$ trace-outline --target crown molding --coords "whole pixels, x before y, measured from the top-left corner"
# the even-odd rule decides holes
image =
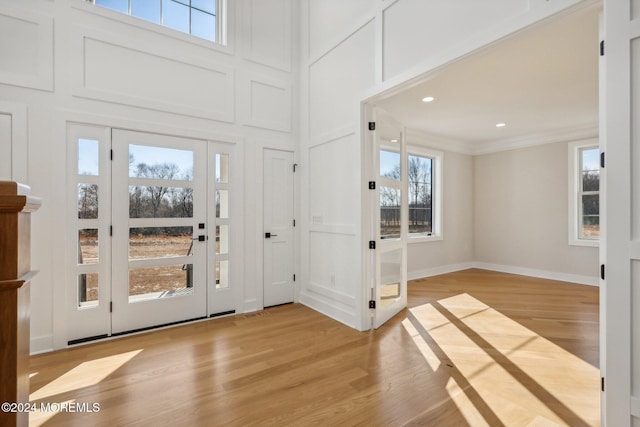
[[[598,138],[599,132],[598,123],[588,125],[526,135],[526,136],[482,142],[465,141],[448,138],[441,135],[433,134],[422,130],[406,128],[406,133],[407,143],[413,145],[425,146],[444,151],[455,152],[475,156],[525,148],[552,143],[568,142],[586,139]]]

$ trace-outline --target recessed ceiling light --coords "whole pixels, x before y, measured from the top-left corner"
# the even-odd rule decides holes
[[[398,141],[397,139],[391,139],[390,142],[395,143],[399,142]]]
[[[427,96],[422,99],[422,102],[428,103],[433,101],[436,99],[432,96]]]
[[[506,125],[506,123],[497,123],[495,126],[499,128],[507,126]]]

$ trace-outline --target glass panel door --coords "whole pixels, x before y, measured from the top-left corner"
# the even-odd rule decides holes
[[[211,233],[207,230],[206,203],[206,142],[166,136],[118,130],[113,130],[113,271],[113,293],[112,334],[197,318],[206,317],[206,265],[207,239]]]
[[[67,339],[70,343],[89,338],[107,336],[110,332],[110,321],[109,306],[111,295],[111,244],[109,236],[109,228],[111,221],[111,211],[109,205],[111,170],[109,150],[110,146],[109,132],[106,128],[72,124],[68,129],[68,158],[69,170],[68,174],[69,190],[70,234],[67,240],[67,253],[70,257],[70,265],[66,304],[68,330]]]
[[[210,255],[208,259],[209,277],[208,299],[209,303],[208,315],[213,316],[233,313],[236,309],[237,300],[236,295],[237,269],[231,258],[232,254],[238,252],[236,247],[240,242],[238,231],[239,227],[234,221],[237,217],[239,197],[235,180],[238,174],[234,146],[230,144],[217,143],[209,142],[209,171],[208,175],[209,201],[209,223],[213,232],[208,244]],[[229,238],[234,235],[234,239]]]
[[[375,305],[373,326],[377,328],[403,309],[407,303],[407,291],[406,278],[407,262],[406,258],[408,225],[407,190],[407,156],[401,125],[382,112],[376,111],[376,128],[374,138],[373,169],[376,173],[376,200],[374,212],[376,243],[374,267],[375,275],[373,294]]]

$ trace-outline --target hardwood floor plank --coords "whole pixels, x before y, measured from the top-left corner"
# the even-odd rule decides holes
[[[358,332],[301,305],[291,304],[249,314],[227,317],[86,345],[30,358],[32,400],[44,403],[74,401],[100,404],[100,412],[31,414],[31,425],[62,426],[266,425],[481,426],[599,426],[598,313],[598,288],[478,270],[468,270],[411,282],[409,286],[409,307],[376,331]]]

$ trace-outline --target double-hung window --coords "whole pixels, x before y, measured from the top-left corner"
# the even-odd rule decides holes
[[[170,28],[188,34],[207,40],[220,43],[222,39],[220,18],[224,0],[87,0],[91,3]]]
[[[417,147],[408,147],[407,171],[408,185],[408,221],[409,241],[424,240],[438,240],[442,239],[441,226],[441,214],[442,206],[441,199],[442,153]]]
[[[573,245],[590,246],[597,246],[599,241],[600,233],[599,196],[600,186],[600,153],[597,141],[589,142],[583,141],[569,144],[569,184],[570,192],[569,215],[569,243]]]

